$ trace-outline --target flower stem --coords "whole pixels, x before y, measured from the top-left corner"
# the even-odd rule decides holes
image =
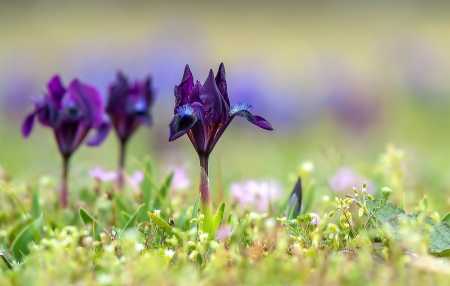
[[[120,191],[123,190],[124,184],[124,172],[125,164],[126,148],[127,140],[123,139],[121,140],[120,141],[119,161],[118,173],[117,182],[117,186]]]
[[[62,180],[60,203],[65,210],[68,206],[68,177],[69,163],[70,155],[63,155],[63,161]]]
[[[200,187],[199,187],[201,206],[201,211],[204,215],[203,230],[206,233],[210,233],[212,229],[212,202],[208,174],[208,165],[209,155],[205,153],[203,154],[199,154],[200,164],[201,169],[200,174]]]

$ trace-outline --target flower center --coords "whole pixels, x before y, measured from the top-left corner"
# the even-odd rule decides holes
[[[188,115],[192,115],[194,114],[194,110],[190,105],[189,103],[185,105],[178,108],[177,111],[179,115],[183,117],[183,116]]]
[[[230,109],[230,115],[233,115],[238,112],[243,111],[249,111],[252,107],[251,105],[245,102],[238,102],[234,104],[233,104]]]

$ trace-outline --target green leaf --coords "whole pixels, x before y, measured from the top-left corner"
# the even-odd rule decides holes
[[[8,259],[0,249],[0,257],[2,261],[6,267],[12,270],[14,269],[12,265]]]
[[[101,240],[100,235],[103,229],[97,221],[88,213],[81,207],[80,206],[79,213],[79,214],[83,222],[87,228],[92,227],[92,230],[93,236],[96,241],[100,241]]]
[[[197,219],[198,217],[199,203],[200,199],[200,195],[199,195],[196,200],[193,207],[192,211],[191,220],[195,218]],[[190,222],[190,229],[194,229],[193,228],[197,229],[197,223],[196,221],[194,222]],[[191,240],[195,240],[196,234],[196,233],[191,236]]]
[[[164,203],[173,178],[174,172],[171,172],[166,178],[163,184],[160,188],[158,192],[157,197],[154,202],[153,209],[153,210],[157,209],[161,209],[161,207]]]
[[[157,188],[154,182],[153,177],[153,170],[151,162],[149,158],[148,157],[144,159],[144,164],[143,168],[144,173],[144,177],[140,187],[142,191],[142,203],[146,204],[147,208],[146,209],[142,209],[139,215],[139,219],[144,222],[147,218],[147,214],[146,211],[149,211],[152,206],[151,204],[152,194]]]
[[[32,193],[32,214],[34,218],[38,218],[40,215],[41,214],[39,200],[39,188],[35,187]]]
[[[17,261],[22,261],[23,257],[29,254],[30,250],[29,251],[28,244],[32,241],[36,241],[39,239],[39,235],[41,231],[41,224],[43,216],[44,215],[40,215],[36,220],[26,226],[16,237],[11,246],[11,250],[14,256]]]
[[[128,228],[133,227],[133,226],[140,211],[143,206],[145,206],[145,204],[141,204],[135,212],[129,219],[122,229],[124,231]]]
[[[295,213],[296,211],[295,206],[296,206],[298,202],[298,198],[295,196],[293,196],[292,199],[292,206],[294,207],[287,208],[286,219],[288,221],[289,221],[295,217]]]
[[[406,225],[406,226],[410,225],[411,227],[413,221],[415,226],[417,231],[425,235],[426,232],[423,226],[425,224],[432,226],[435,226],[435,221],[429,216],[422,214],[400,214],[389,219],[386,223],[390,228],[393,236],[397,239],[401,239],[401,231],[402,227]],[[418,221],[422,222],[421,223],[420,227],[416,227]]]
[[[168,235],[171,236],[175,236],[182,245],[183,240],[181,236],[176,232],[174,232],[171,226],[166,222],[159,217],[154,214],[150,212],[148,212],[148,215],[152,221]]]
[[[223,219],[225,204],[226,203],[222,203],[219,207],[216,213],[213,218],[213,226],[210,234],[209,239],[214,239],[219,226],[222,223]]]
[[[240,240],[249,223],[250,211],[247,211],[243,218],[241,219],[237,225],[232,231],[230,235],[229,244],[230,245],[234,244],[235,243],[239,243]]]
[[[449,251],[450,249],[450,225],[449,223],[444,221],[444,222],[441,221],[433,226],[433,227],[430,234],[430,244],[429,249],[431,253],[441,253],[445,251]]]
[[[121,214],[124,220],[124,223],[121,225],[125,226],[125,225],[131,218],[132,217],[131,214],[130,214],[125,211],[121,211]]]
[[[304,194],[304,198],[302,199],[302,203],[301,214],[306,214],[307,212],[310,208],[314,199],[316,191],[316,184],[315,180],[311,180],[305,193]]]
[[[450,212],[446,214],[441,220],[442,222],[446,222],[450,223]]]
[[[182,208],[181,210],[175,226],[181,230],[182,231],[186,231],[187,227],[187,222],[186,220],[187,216],[187,212],[188,212],[187,208]]]
[[[417,212],[420,213],[426,213],[427,209],[427,196],[425,195],[421,201],[418,206]]]
[[[404,210],[399,207],[396,204],[389,202],[376,212],[375,217],[378,220],[382,222],[386,222],[393,217],[405,213]]]

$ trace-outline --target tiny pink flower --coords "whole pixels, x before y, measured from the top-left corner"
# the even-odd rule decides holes
[[[375,188],[375,184],[355,172],[351,169],[347,167],[341,167],[328,181],[329,185],[333,192],[338,193],[348,192],[352,192],[352,188],[355,187],[359,190],[361,189],[363,183],[366,182],[368,187],[366,187],[367,193],[373,193]]]
[[[139,171],[135,171],[132,175],[127,177],[128,183],[135,188],[139,188],[139,187],[142,182],[144,178],[144,176],[143,172]]]
[[[315,213],[311,213],[309,214],[312,219],[310,223],[311,225],[315,227],[316,226],[317,226],[321,219],[319,215]]]
[[[254,208],[261,213],[268,212],[270,204],[274,203],[274,202],[282,197],[283,192],[279,184],[272,180],[269,181],[263,181],[259,182],[255,181],[248,181],[240,183],[232,183],[231,188],[232,195],[239,205],[243,207],[247,207]]]
[[[117,173],[113,171],[109,172],[106,172],[102,169],[98,167],[90,170],[89,171],[89,175],[97,180],[101,182],[106,182],[116,180],[117,176]]]
[[[191,183],[191,182],[184,167],[177,167],[173,169],[174,175],[172,181],[171,188],[175,190],[185,190],[190,187]]]
[[[232,230],[231,226],[227,225],[222,225],[224,226],[220,226],[217,231],[216,236],[218,239],[223,241],[227,240],[230,236]]]

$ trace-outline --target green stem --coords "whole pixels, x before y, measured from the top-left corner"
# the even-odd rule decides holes
[[[204,216],[203,225],[203,233],[211,233],[213,224],[212,215],[212,206],[211,193],[209,184],[208,171],[208,156],[203,154],[200,157],[200,163],[201,167],[200,176],[200,185],[199,187],[201,207],[201,212]]]
[[[69,163],[70,155],[63,155],[63,162],[62,183],[61,189],[60,200],[62,206],[65,210],[68,206],[68,175]]]

